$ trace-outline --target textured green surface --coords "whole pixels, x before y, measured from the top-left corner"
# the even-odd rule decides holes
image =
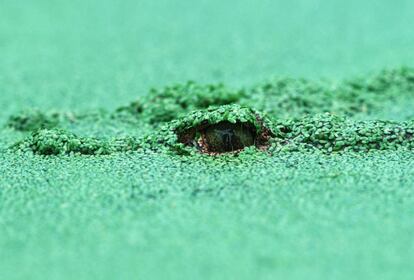
[[[414,38],[410,35],[414,20],[414,4],[410,1],[308,1],[301,3],[294,1],[165,1],[72,1],[68,2],[28,1],[24,3],[0,0],[0,150],[0,279],[160,279],[164,278],[189,279],[319,279],[323,277],[333,279],[410,279],[414,254],[414,188],[414,153],[405,147],[411,140],[409,127],[413,116],[414,98],[410,70],[400,65],[414,66]],[[369,145],[373,143],[353,142],[353,135],[384,141],[381,133],[387,131],[386,149],[381,152],[376,144],[369,153],[363,150],[326,154],[329,148],[301,149],[297,152],[272,150],[273,155],[248,149],[237,157],[183,156],[173,152],[143,150],[132,152],[136,139],[146,135],[158,136],[171,135],[168,129],[163,134],[158,130],[176,124],[176,118],[186,117],[188,126],[200,112],[190,113],[186,111],[234,102],[271,114],[273,121],[293,128],[289,138],[295,143],[319,143],[330,132],[334,140],[346,129],[347,146]],[[36,128],[44,128],[42,139],[55,139],[54,133],[72,136],[73,145],[87,154],[116,138],[131,140],[117,144],[120,152],[104,155],[41,156],[9,149],[12,144],[27,139]],[[159,113],[154,96],[164,95],[170,114]],[[201,93],[201,103],[184,94],[192,91]],[[323,134],[312,129],[324,118]],[[318,114],[326,111],[346,116],[333,117]],[[203,92],[210,92],[211,99],[204,100]],[[75,141],[86,138],[86,147]],[[403,144],[391,149],[395,141]]]

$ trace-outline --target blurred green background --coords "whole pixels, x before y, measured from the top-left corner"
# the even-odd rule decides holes
[[[117,105],[126,103],[147,92],[150,87],[159,87],[173,83],[189,80],[217,82],[221,81],[234,85],[247,85],[275,75],[340,78],[412,62],[414,57],[413,46],[414,3],[410,1],[322,1],[318,0],[298,1],[265,1],[261,0],[219,1],[58,1],[20,1],[0,0],[0,104],[7,104],[0,113],[2,117],[23,106],[33,106],[41,108],[88,109],[102,107],[113,109]]]
[[[413,155],[394,151],[373,153],[366,157],[353,155],[328,157],[296,154],[283,157],[262,157],[251,163],[212,165],[201,162],[183,162],[167,155],[145,154],[118,155],[110,157],[56,157],[44,158],[1,151],[0,156],[0,279],[274,279],[278,277],[285,279],[410,279],[414,253],[413,233],[414,191]],[[191,79],[200,82],[224,82],[233,86],[247,86],[275,75],[314,78],[324,77],[337,80],[390,67],[414,64],[414,1],[264,1],[260,0],[206,1],[22,1],[0,0],[0,123],[4,122],[9,115],[28,107],[83,112],[100,108],[113,109],[147,93],[151,87],[159,87]],[[0,134],[0,148],[23,136],[3,128]]]

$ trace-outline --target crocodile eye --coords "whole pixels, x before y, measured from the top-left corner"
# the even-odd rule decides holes
[[[242,123],[236,123],[234,124],[227,121],[223,121],[213,125],[206,128],[202,136],[204,144],[209,152],[215,152],[219,153],[236,151],[255,144],[255,135],[249,127]]]

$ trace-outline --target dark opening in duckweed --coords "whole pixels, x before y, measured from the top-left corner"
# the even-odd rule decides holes
[[[176,150],[189,153],[200,152],[206,154],[212,155],[224,153],[237,153],[248,147],[255,147],[263,150],[268,148],[268,142],[273,134],[269,128],[270,120],[259,112],[252,109],[234,104],[215,107],[211,107],[205,110],[194,111],[188,114],[183,118],[174,121],[166,125],[163,131],[158,138],[164,143]]]
[[[269,137],[270,130],[263,129],[262,133],[258,134],[256,129],[253,124],[245,122],[238,122],[232,123],[228,121],[222,121],[215,124],[201,125],[190,129],[179,135],[178,140],[185,145],[191,147],[196,148],[199,152],[212,155],[226,153],[236,153],[241,151],[247,147],[255,146],[258,148],[263,149],[267,147],[267,141]]]
[[[237,152],[242,150],[247,147],[256,145],[257,133],[253,125],[248,123],[242,123],[240,122],[232,123],[228,121],[222,121],[218,123],[212,124],[206,123],[192,127],[179,133],[178,134],[178,141],[188,147],[193,148],[202,153],[211,154],[216,154],[233,152]]]
[[[209,126],[203,133],[201,140],[207,150],[208,151],[221,153],[224,152],[231,152],[235,151],[240,150],[246,147],[253,146],[255,143],[256,134],[249,125],[241,123],[236,123],[234,124],[227,121],[224,121],[217,124]]]

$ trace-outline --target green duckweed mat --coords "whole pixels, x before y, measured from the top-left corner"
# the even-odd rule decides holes
[[[414,20],[414,4],[409,1],[307,1],[303,3],[275,1],[71,1],[66,3],[42,0],[22,3],[7,0],[0,3],[0,279],[407,279],[411,279],[414,256],[414,59],[414,38],[410,36]],[[192,143],[203,128],[223,122],[247,125],[257,135],[255,145],[236,152],[218,154],[206,153]]]

